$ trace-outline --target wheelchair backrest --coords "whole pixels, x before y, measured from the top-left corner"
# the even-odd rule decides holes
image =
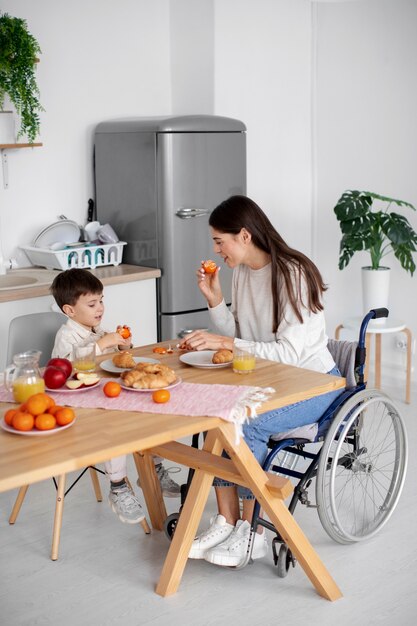
[[[329,338],[327,346],[335,362],[343,377],[346,378],[346,388],[349,389],[356,387],[355,370],[355,358],[358,342],[354,341],[342,341],[330,339]]]

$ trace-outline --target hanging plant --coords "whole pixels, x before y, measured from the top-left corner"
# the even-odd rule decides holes
[[[20,129],[18,133],[18,138],[27,135],[29,142],[33,144],[40,130],[39,112],[44,110],[39,100],[39,90],[36,82],[35,71],[37,56],[41,51],[40,47],[36,39],[29,32],[25,20],[9,16],[5,13],[0,15],[0,108],[3,108],[5,96],[8,95],[20,117]]]

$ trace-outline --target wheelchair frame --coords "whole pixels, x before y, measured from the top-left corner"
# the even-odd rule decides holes
[[[262,466],[265,471],[272,471],[297,480],[288,508],[292,515],[298,502],[317,509],[324,530],[337,542],[346,544],[364,540],[376,534],[390,518],[400,497],[406,474],[408,448],[405,427],[398,410],[385,394],[377,390],[366,390],[364,371],[366,357],[365,338],[369,320],[388,316],[388,309],[373,309],[365,316],[360,328],[354,366],[356,386],[341,393],[318,421],[318,432],[314,441],[292,438],[268,442],[269,452]],[[274,533],[272,544],[273,557],[279,577],[285,577],[296,561],[283,539],[270,522],[260,517],[260,505],[256,501],[251,526],[251,534],[245,559],[233,569],[241,569],[251,561],[254,534],[259,524]],[[172,538],[180,512],[170,515],[165,522],[165,531],[168,537]],[[307,489],[316,477],[316,505],[310,502]],[[184,502],[194,471],[190,469],[186,485],[181,485],[181,502]],[[309,462],[307,469],[302,472],[296,469],[297,462],[301,457]],[[312,452],[305,450],[305,445],[323,443],[318,451]],[[284,464],[274,464],[280,452],[284,452]],[[192,445],[198,447],[199,434],[193,436]],[[286,463],[288,458],[293,459],[289,467]]]

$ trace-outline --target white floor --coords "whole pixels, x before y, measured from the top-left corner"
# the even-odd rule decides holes
[[[65,626],[150,625],[219,626],[237,623],[241,626],[279,624],[287,626],[304,624],[342,626],[356,624],[408,626],[415,623],[417,608],[416,578],[417,556],[417,493],[416,482],[417,416],[417,393],[413,392],[412,405],[404,405],[402,387],[387,390],[400,408],[407,424],[410,454],[407,478],[400,502],[392,518],[377,536],[368,542],[345,546],[334,543],[322,529],[315,510],[299,506],[296,511],[296,518],[345,595],[340,601],[329,603],[317,594],[301,568],[297,566],[285,579],[279,579],[275,573],[271,554],[240,571],[219,568],[202,561],[189,561],[177,594],[166,599],[153,593],[169,543],[163,533],[154,532],[146,537],[140,527],[121,524],[105,502],[97,504],[87,475],[66,499],[59,560],[53,563],[49,558],[54,502],[54,490],[52,480],[30,487],[17,523],[12,528],[7,521],[16,492],[0,494],[0,623],[9,626],[44,625]],[[203,525],[216,510],[212,496],[203,519]],[[178,510],[177,500],[166,500],[169,513]],[[106,480],[101,478],[103,493],[107,493]],[[129,472],[133,482],[135,474],[132,462]],[[175,476],[185,480],[184,472]]]

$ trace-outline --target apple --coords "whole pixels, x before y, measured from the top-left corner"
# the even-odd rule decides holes
[[[87,376],[82,379],[82,384],[85,386],[90,386],[94,385],[98,383],[100,379],[101,378],[96,375],[90,375],[92,376]]]
[[[72,364],[68,359],[62,358],[53,358],[48,361],[47,366],[52,366],[61,369],[65,372],[67,379],[71,375],[72,371]]]
[[[67,387],[70,389],[76,389],[80,388],[83,384],[80,380],[70,379],[65,382],[66,387]]]
[[[54,366],[47,365],[45,369],[43,377],[46,385],[49,389],[57,389],[63,386],[67,379],[66,373],[61,369]]]

